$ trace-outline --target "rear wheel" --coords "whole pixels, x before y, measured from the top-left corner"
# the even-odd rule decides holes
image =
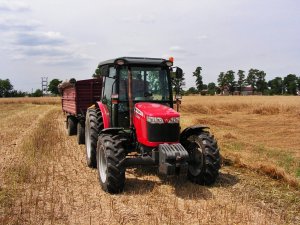
[[[209,185],[213,184],[216,180],[218,176],[220,167],[220,162],[221,162],[219,150],[217,143],[213,136],[208,133],[210,132],[203,131],[197,134],[193,134],[188,137],[185,143],[185,147],[189,153],[190,157],[188,172],[188,178],[193,182],[199,184]]]
[[[124,149],[122,145],[122,141],[119,135],[101,134],[98,139],[97,150],[97,164],[99,179],[101,185],[103,190],[112,193],[118,193],[123,191],[125,183],[125,168],[122,164],[122,162],[125,158],[125,153]]]
[[[74,135],[77,133],[77,121],[75,117],[71,116],[70,116],[68,117],[67,118],[67,133],[69,136]]]
[[[85,122],[81,121],[79,123],[78,121],[77,128],[77,140],[78,144],[85,144],[85,132],[84,123]]]
[[[103,124],[102,119],[100,115],[100,110],[98,109],[88,109],[86,114],[85,129],[85,136],[86,154],[86,158],[88,167],[92,168],[96,168],[97,164],[96,163],[96,150],[97,146],[98,134],[101,129],[104,127],[100,125]]]

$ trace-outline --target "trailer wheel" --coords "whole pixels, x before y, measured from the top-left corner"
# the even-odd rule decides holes
[[[71,116],[70,115],[67,119],[67,134],[70,136],[75,135],[77,132],[77,121],[75,117]]]
[[[99,115],[101,114],[99,109],[88,109],[86,114],[85,129],[85,136],[86,154],[86,158],[88,167],[92,168],[96,168],[97,164],[96,163],[96,150],[97,146],[98,134],[101,129],[101,128],[100,124],[104,124],[102,122],[102,117]]]
[[[209,185],[213,184],[218,176],[220,167],[220,162],[221,162],[219,150],[217,143],[213,136],[209,132],[203,131],[197,134],[193,134],[187,137],[185,147],[189,153],[190,157],[188,172],[188,178],[193,182],[198,184]]]
[[[81,121],[77,123],[77,140],[78,144],[85,144],[85,132],[84,123],[85,122]]]
[[[125,153],[120,136],[118,135],[113,136],[112,134],[101,134],[98,139],[97,150],[97,164],[99,179],[99,181],[103,190],[110,193],[119,193],[123,191],[125,183],[125,168],[122,164],[122,162],[125,158]]]

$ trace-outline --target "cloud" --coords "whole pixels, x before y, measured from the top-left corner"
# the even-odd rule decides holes
[[[13,16],[4,16],[0,18],[0,31],[32,31],[36,29],[41,26],[41,23],[39,21],[33,20],[19,20],[21,19]]]
[[[17,33],[16,36],[15,44],[25,46],[33,46],[50,45],[54,46],[61,45],[65,44],[66,42],[65,38],[58,32],[50,32],[52,31],[46,32],[40,32],[35,31],[31,32],[25,32]]]
[[[30,9],[29,5],[25,4],[24,2],[16,1],[2,1],[4,2],[0,2],[0,11],[5,12],[21,12],[30,11]]]

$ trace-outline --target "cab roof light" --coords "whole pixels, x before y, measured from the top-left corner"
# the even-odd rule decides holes
[[[169,67],[172,67],[173,66],[173,62],[168,60],[165,60],[164,63],[166,65]]]

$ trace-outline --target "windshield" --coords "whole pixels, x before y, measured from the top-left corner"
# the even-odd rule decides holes
[[[168,78],[167,77],[167,70],[160,67],[131,67],[132,79],[132,92],[133,100],[137,101],[141,100],[141,101],[145,100],[152,101],[169,101],[170,99]],[[128,100],[128,67],[124,67],[120,69],[119,96],[119,100],[124,101]]]

